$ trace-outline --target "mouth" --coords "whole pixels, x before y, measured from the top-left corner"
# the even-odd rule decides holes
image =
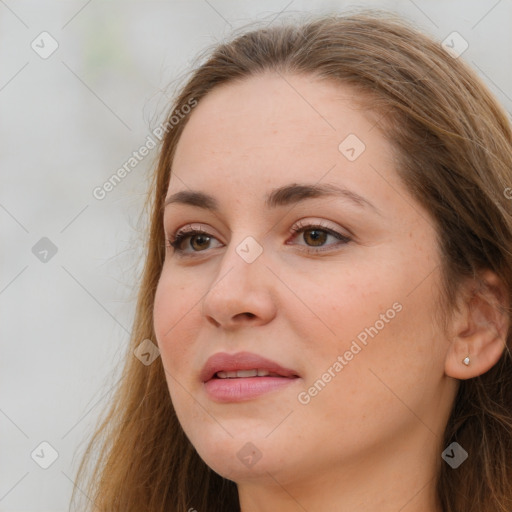
[[[207,395],[212,400],[218,402],[238,402],[253,399],[265,393],[278,390],[301,379],[297,372],[256,354],[245,352],[240,352],[235,354],[217,353],[209,359],[203,368],[200,378],[204,384]]]
[[[215,378],[219,379],[263,378],[267,377],[288,378],[295,378],[299,377],[298,373],[294,370],[283,366],[276,362],[254,353],[246,352],[240,352],[232,354],[222,352],[218,352],[208,359],[201,372],[200,377],[203,383]]]
[[[285,377],[277,373],[271,372],[265,369],[252,369],[250,370],[224,371],[216,372],[213,378],[228,379],[239,378],[262,377]]]

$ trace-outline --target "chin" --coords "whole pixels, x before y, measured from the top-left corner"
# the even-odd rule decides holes
[[[275,446],[271,446],[264,436],[248,435],[242,436],[235,435],[232,437],[220,439],[208,437],[204,435],[200,436],[201,441],[193,444],[200,457],[210,468],[221,476],[234,481],[268,478],[268,473],[275,474],[282,465],[282,458],[280,462]]]

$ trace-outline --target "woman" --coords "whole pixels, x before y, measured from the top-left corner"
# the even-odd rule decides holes
[[[506,114],[472,70],[438,44],[396,18],[376,13],[320,18],[306,23],[252,31],[217,47],[185,85],[170,112],[150,193],[151,222],[146,259],[130,352],[116,399],[89,446],[88,457],[101,448],[94,475],[85,494],[101,511],[349,511],[400,510],[428,512],[510,511],[512,507],[512,375],[509,328],[512,281],[512,207],[506,193],[512,181],[512,132]]]

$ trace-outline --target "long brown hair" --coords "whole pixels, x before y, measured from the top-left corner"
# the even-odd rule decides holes
[[[481,269],[493,270],[504,283],[512,303],[512,204],[504,192],[512,183],[512,131],[507,115],[480,79],[461,59],[452,57],[436,42],[393,14],[367,11],[348,15],[332,15],[248,31],[214,48],[204,63],[194,70],[170,109],[170,116],[202,98],[217,86],[268,71],[308,75],[355,87],[370,109],[380,115],[379,127],[397,152],[397,171],[413,197],[426,208],[435,223],[442,256],[438,320],[445,325],[455,307],[463,278],[477,278]],[[91,439],[79,469],[77,485],[73,496],[87,495],[86,508],[105,512],[240,511],[236,484],[216,474],[200,458],[182,430],[173,408],[160,358],[146,367],[131,353],[146,338],[156,343],[152,317],[155,292],[165,256],[162,211],[177,142],[187,121],[186,115],[179,123],[168,125],[146,203],[150,218],[144,268],[130,344],[121,380],[112,402]],[[437,481],[437,493],[444,512],[510,512],[512,508],[512,380],[511,335],[507,332],[507,346],[497,364],[481,376],[462,381],[443,437],[444,447],[456,440],[469,454],[469,459],[456,470],[442,462]],[[94,468],[85,487],[86,468],[94,457]]]

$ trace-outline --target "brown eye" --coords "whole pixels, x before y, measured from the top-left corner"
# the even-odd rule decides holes
[[[303,225],[300,224],[293,227],[291,231],[297,239],[294,245],[298,245],[303,251],[314,254],[338,249],[342,246],[347,244],[353,240],[351,238],[323,225],[315,224]],[[334,241],[334,243],[329,243],[329,237],[331,242]]]
[[[316,229],[308,229],[303,232],[303,238],[305,242],[313,246],[321,246],[326,242],[328,234],[327,232],[322,230]]]
[[[208,249],[212,248],[212,242],[216,242],[220,244],[216,239],[208,233],[200,230],[187,230],[183,231],[179,231],[174,237],[169,237],[168,242],[170,247],[172,247],[177,255],[187,255],[192,256],[197,253],[206,251]]]
[[[211,237],[204,234],[195,234],[197,235],[192,235],[190,238],[190,247],[196,251],[200,251],[208,248],[209,242],[210,244]]]

